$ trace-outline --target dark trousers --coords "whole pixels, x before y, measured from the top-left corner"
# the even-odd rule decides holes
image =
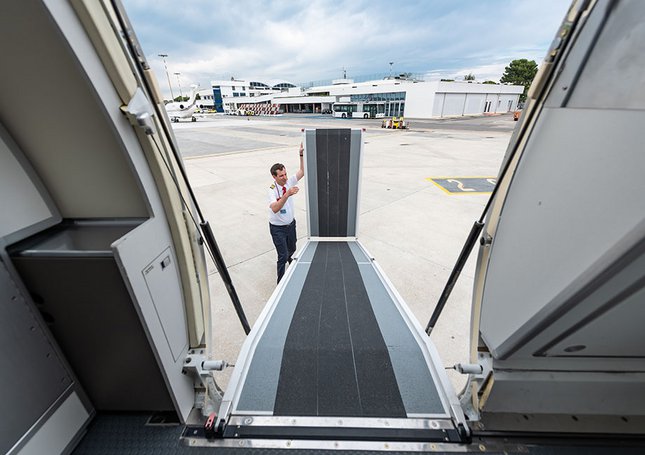
[[[296,250],[296,222],[294,218],[291,224],[283,226],[270,224],[270,231],[277,253],[277,282],[279,283],[285,272],[285,266],[288,260],[290,264],[292,256]]]

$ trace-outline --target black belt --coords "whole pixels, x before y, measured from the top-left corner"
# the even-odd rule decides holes
[[[293,224],[294,222],[295,224],[295,217],[293,221],[292,219],[292,222],[286,225],[277,225],[272,223],[268,223],[272,226],[279,227],[287,227]]]

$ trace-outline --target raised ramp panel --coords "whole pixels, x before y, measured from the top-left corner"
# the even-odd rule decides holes
[[[305,145],[306,153],[305,164],[308,193],[307,208],[309,232],[311,237],[355,237],[357,233],[360,169],[362,150],[362,131],[347,129],[319,129],[305,131]]]

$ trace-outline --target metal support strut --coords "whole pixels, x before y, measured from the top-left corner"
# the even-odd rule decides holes
[[[428,335],[430,335],[444,307],[461,272],[484,225],[484,223],[479,221],[475,221],[454,267],[447,283],[427,325],[425,330]]]
[[[250,331],[250,327],[235,289],[231,278],[229,274],[220,251],[217,244],[210,225],[208,221],[201,221],[200,225],[204,238],[212,253],[215,264],[228,292],[234,306],[235,310],[242,325],[246,335],[248,335]]]

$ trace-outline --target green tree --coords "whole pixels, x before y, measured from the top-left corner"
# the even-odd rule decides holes
[[[495,84],[497,83],[491,80],[487,80],[482,83],[484,84]]]
[[[468,74],[464,76],[464,78],[465,81],[473,81],[475,80],[475,76],[471,73]]]
[[[537,72],[538,67],[535,61],[524,59],[517,59],[510,62],[510,64],[506,67],[503,75],[500,80],[501,83],[509,83],[518,85],[522,85],[525,87],[523,92],[520,96],[520,102],[524,102],[529,88]]]

